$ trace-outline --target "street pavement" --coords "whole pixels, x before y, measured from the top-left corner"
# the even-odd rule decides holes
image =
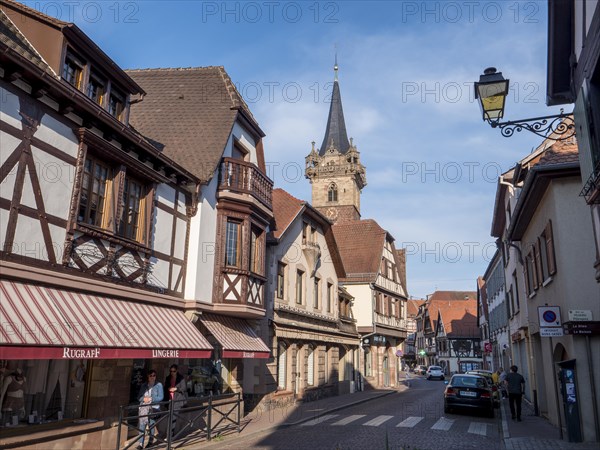
[[[257,437],[267,432],[276,433],[284,428],[302,424],[311,425],[341,415],[332,413],[396,393],[405,391],[410,388],[403,382],[400,387],[392,389],[383,389],[371,390],[342,395],[305,403],[300,402],[286,409],[277,409],[269,411],[257,411],[250,414],[243,419],[240,434],[235,430],[231,430],[209,442],[201,442],[185,449],[206,449],[223,447],[225,443],[230,448],[245,447],[244,442]],[[600,448],[598,443],[571,443],[560,439],[558,429],[552,425],[543,417],[535,416],[533,409],[529,404],[523,402],[522,422],[511,421],[508,400],[502,400],[500,410],[501,431],[502,442],[498,443],[500,447],[509,450],[552,450],[557,449],[596,450]],[[410,374],[414,378],[422,378]],[[306,448],[310,448],[309,440]],[[427,449],[419,446],[419,450]],[[437,444],[435,450],[440,450]]]

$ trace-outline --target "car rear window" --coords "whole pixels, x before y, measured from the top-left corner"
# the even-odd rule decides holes
[[[437,366],[432,366],[428,369],[433,370],[441,370],[441,367]]]
[[[482,378],[455,376],[450,383],[454,386],[465,387],[472,387],[483,388],[487,387],[486,381]]]

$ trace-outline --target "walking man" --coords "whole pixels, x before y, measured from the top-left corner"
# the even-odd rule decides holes
[[[522,396],[524,392],[525,381],[523,376],[518,373],[518,367],[514,365],[510,367],[511,372],[506,377],[505,383],[508,391],[510,411],[513,420],[521,421],[521,408]]]

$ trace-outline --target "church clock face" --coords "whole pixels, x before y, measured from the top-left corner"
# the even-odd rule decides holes
[[[335,221],[336,220],[338,216],[338,212],[336,208],[329,208],[327,211],[327,217],[331,220]]]

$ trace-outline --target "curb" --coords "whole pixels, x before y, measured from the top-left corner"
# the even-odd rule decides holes
[[[505,399],[500,399],[500,408],[502,420],[502,432],[504,445],[506,449],[513,449],[512,442],[510,439],[510,433],[508,428],[508,424],[507,415],[505,404]]]
[[[316,416],[311,416],[292,422],[284,422],[277,424],[268,426],[259,430],[254,431],[247,433],[239,433],[232,438],[225,438],[229,443],[275,429],[294,426],[314,419]],[[378,399],[391,394],[400,392],[409,389],[405,387],[405,389],[392,389],[381,392],[380,394],[335,407],[329,408],[320,412],[318,416],[343,409],[373,400]],[[208,441],[199,444],[198,448],[210,448],[223,445],[224,441],[215,442]],[[310,404],[311,402],[305,403]]]

